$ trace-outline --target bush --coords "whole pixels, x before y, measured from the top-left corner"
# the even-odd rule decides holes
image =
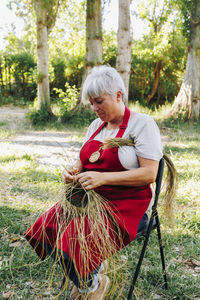
[[[64,91],[61,89],[54,88],[55,91],[58,95],[60,102],[59,100],[60,111],[61,115],[67,111],[69,111],[73,109],[78,101],[80,91],[79,93],[79,89],[75,86],[76,85],[70,86],[68,82],[65,85],[66,90]]]
[[[71,111],[65,111],[61,117],[61,119],[62,123],[67,124],[76,128],[80,128],[89,126],[90,124],[96,117],[95,113],[90,109],[89,108],[84,106],[80,106],[77,110]]]
[[[87,107],[82,106],[75,108],[79,99],[79,94],[80,94],[79,90],[75,85],[71,86],[67,82],[65,85],[66,90],[64,91],[60,89],[55,89],[59,97],[60,101],[59,100],[61,122],[68,125],[78,128],[88,126],[95,118],[95,114]]]
[[[70,86],[69,83],[65,83],[66,90],[64,91],[61,89],[54,89],[58,95],[59,99],[58,103],[59,109],[59,117],[60,121],[64,124],[72,127],[79,128],[85,127],[90,125],[90,124],[96,117],[95,113],[88,107],[82,106],[76,106],[79,98],[79,91],[74,84],[74,86]],[[27,114],[27,116],[31,121],[32,125],[42,126],[51,121],[55,121],[57,120],[55,116],[50,115],[45,105],[38,111],[36,107],[37,103],[37,99],[36,98],[32,111]],[[57,124],[58,126],[58,121]]]
[[[3,96],[1,92],[1,89],[0,91],[0,105],[1,105],[5,104],[3,102]]]
[[[32,111],[28,112],[27,114],[27,118],[31,120],[32,125],[36,126],[42,126],[49,122],[50,120],[51,122],[53,117],[54,121],[56,117],[49,113],[47,108],[46,105],[42,105],[41,109],[40,110],[36,110],[36,108],[33,108]]]

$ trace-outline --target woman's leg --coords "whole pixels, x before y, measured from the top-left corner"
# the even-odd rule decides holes
[[[48,244],[44,244],[44,247],[46,251],[54,260],[54,261],[58,261],[59,263],[62,267],[65,275],[67,275],[72,282],[79,288],[83,287],[90,287],[93,281],[93,274],[89,274],[85,280],[82,278],[80,276],[77,272],[74,266],[74,264],[70,257],[69,257],[67,253],[63,252],[60,251]]]

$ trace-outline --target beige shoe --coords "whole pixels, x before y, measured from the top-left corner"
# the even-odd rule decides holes
[[[85,298],[85,299],[90,300],[103,300],[105,297],[109,289],[110,284],[110,280],[108,276],[102,274],[98,274],[97,277],[98,277],[99,285],[96,291],[94,292],[89,292]]]
[[[105,297],[109,289],[110,284],[110,280],[108,276],[101,274],[97,274],[99,285],[96,291],[92,291],[86,294],[80,293],[77,287],[75,285],[73,288],[70,295],[70,299],[73,300],[103,300]]]
[[[100,266],[99,270],[97,274],[105,274],[107,272],[108,266],[108,261],[106,260],[102,262]]]
[[[108,261],[106,260],[104,260],[100,266],[99,270],[97,274],[105,274],[108,268]],[[70,294],[70,299],[72,299],[72,300],[77,298],[80,294],[78,288],[74,285]]]
[[[80,294],[79,290],[78,290],[77,286],[74,285],[70,294],[70,299],[74,300],[76,299],[80,299],[82,298],[78,298]]]

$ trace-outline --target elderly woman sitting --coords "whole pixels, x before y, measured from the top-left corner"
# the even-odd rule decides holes
[[[163,155],[159,130],[153,119],[147,115],[130,111],[123,102],[125,91],[124,84],[118,72],[113,68],[105,66],[92,68],[84,83],[82,95],[82,103],[90,103],[98,118],[93,121],[89,127],[82,147],[80,151],[80,158],[74,166],[63,171],[62,178],[65,183],[76,182],[86,191],[93,189],[106,200],[109,206],[109,211],[107,225],[110,239],[114,241],[112,254],[114,253],[134,240],[141,220],[148,208],[152,197],[152,192],[150,184],[154,182],[157,174],[159,161]],[[106,257],[101,255],[100,250],[94,247],[94,241],[87,242],[87,252],[81,253],[78,242],[72,252],[72,240],[76,233],[72,220],[61,229],[62,233],[58,238],[58,216],[63,214],[62,206],[58,203],[40,217],[26,232],[26,237],[39,256],[44,259],[48,253],[54,253],[55,248],[60,250],[64,258],[62,264],[65,272],[73,282],[74,286],[70,294],[71,299],[104,299],[108,291],[110,282],[108,277],[98,267]],[[125,146],[103,149],[104,141],[108,138],[125,138],[134,140],[134,146]],[[113,220],[119,225],[122,244],[115,231],[109,229],[113,227]],[[86,216],[84,226],[85,232],[88,236],[92,229],[88,225]]]

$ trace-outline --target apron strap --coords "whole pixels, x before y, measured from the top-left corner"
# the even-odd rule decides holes
[[[100,126],[92,135],[89,139],[88,141],[93,140],[91,139],[95,139],[94,138],[101,130],[107,123],[105,122],[103,122]]]
[[[125,131],[126,130],[130,115],[130,111],[125,105],[125,111],[123,121],[119,128],[120,128],[116,136],[116,138],[121,138],[123,135]]]
[[[119,126],[119,130],[116,136],[117,137],[121,138],[123,135],[125,130],[126,130],[128,122],[130,115],[130,111],[125,105],[125,111],[122,124]],[[88,141],[92,140],[101,130],[107,123],[108,122],[103,122],[100,126],[92,135],[89,139]]]

